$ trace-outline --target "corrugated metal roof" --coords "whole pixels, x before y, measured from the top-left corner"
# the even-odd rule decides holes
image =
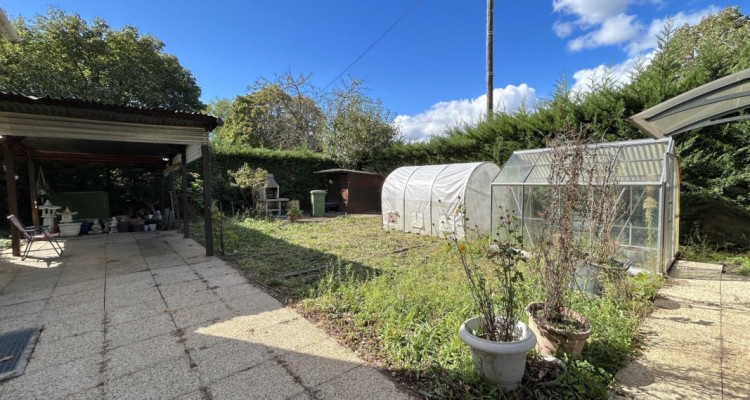
[[[329,169],[325,170],[315,171],[314,173],[318,174],[321,173],[354,173],[361,174],[374,175],[378,175],[378,174],[374,172],[362,171],[346,169]]]
[[[588,145],[592,148],[608,151],[612,157],[619,150],[617,158],[619,166],[618,176],[619,182],[650,182],[656,184],[661,182],[665,165],[664,155],[671,149],[670,145],[671,139],[667,138],[657,140],[647,139]],[[507,162],[494,182],[498,184],[539,184],[544,185],[548,183],[548,177],[552,169],[551,149],[546,148],[542,149],[524,150],[514,152]]]
[[[79,99],[67,98],[37,97],[0,91],[0,111],[84,119],[131,123],[188,127],[199,127],[210,131],[223,124],[220,118],[195,112],[185,111],[176,111],[157,108],[143,108],[110,104]]]

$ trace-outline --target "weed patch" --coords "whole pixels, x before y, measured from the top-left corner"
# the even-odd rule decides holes
[[[444,239],[382,230],[379,217],[342,217],[297,223],[245,219],[225,221],[226,258],[262,284],[273,287],[279,296],[291,303],[307,316],[322,322],[342,340],[425,398],[497,398],[501,395],[496,388],[482,380],[474,370],[469,349],[458,337],[459,325],[477,313],[455,251],[446,253]],[[646,275],[630,278],[620,289],[606,288],[604,297],[590,298],[572,290],[566,294],[572,307],[591,321],[593,333],[580,358],[567,360],[569,370],[552,385],[537,385],[541,370],[529,363],[525,380],[519,390],[504,396],[514,399],[540,398],[605,398],[614,376],[632,353],[639,325],[650,309],[651,302],[663,280],[657,276]],[[522,270],[527,279],[521,287],[523,299],[542,300],[542,293],[538,280],[522,265]],[[203,226],[196,222],[193,236],[200,240]]]

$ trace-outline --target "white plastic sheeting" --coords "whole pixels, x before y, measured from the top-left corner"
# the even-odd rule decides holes
[[[415,233],[441,236],[446,233],[454,232],[461,238],[467,232],[475,232],[479,234],[488,234],[490,229],[491,199],[491,184],[500,171],[499,167],[491,162],[469,163],[402,167],[395,170],[386,178],[382,190],[382,208],[383,226],[388,229],[395,229]],[[464,205],[467,220],[465,229],[462,215],[454,214],[460,205]]]

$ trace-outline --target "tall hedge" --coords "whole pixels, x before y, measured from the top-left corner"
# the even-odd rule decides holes
[[[337,167],[328,155],[306,151],[287,151],[240,147],[214,149],[212,164],[212,184],[213,198],[221,202],[225,212],[229,212],[233,203],[235,208],[242,205],[242,197],[238,190],[230,185],[231,181],[227,171],[236,170],[245,163],[254,168],[262,168],[273,174],[280,187],[280,197],[300,200],[302,209],[310,210],[310,190],[325,189],[324,176],[313,172]]]

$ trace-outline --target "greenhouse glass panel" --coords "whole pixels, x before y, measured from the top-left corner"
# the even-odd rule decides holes
[[[679,205],[679,170],[672,140],[668,138],[656,140],[648,139],[590,145],[596,149],[588,154],[594,154],[588,161],[597,168],[616,162],[617,180],[617,216],[611,236],[619,245],[616,257],[622,261],[631,261],[636,268],[657,272],[665,272],[673,262],[678,247]],[[510,210],[518,216],[525,246],[533,248],[535,237],[543,226],[549,175],[552,167],[551,149],[536,149],[514,152],[493,183],[491,196],[493,212],[491,227],[493,237],[499,233],[496,210]],[[592,186],[595,191],[598,182],[580,182]]]

